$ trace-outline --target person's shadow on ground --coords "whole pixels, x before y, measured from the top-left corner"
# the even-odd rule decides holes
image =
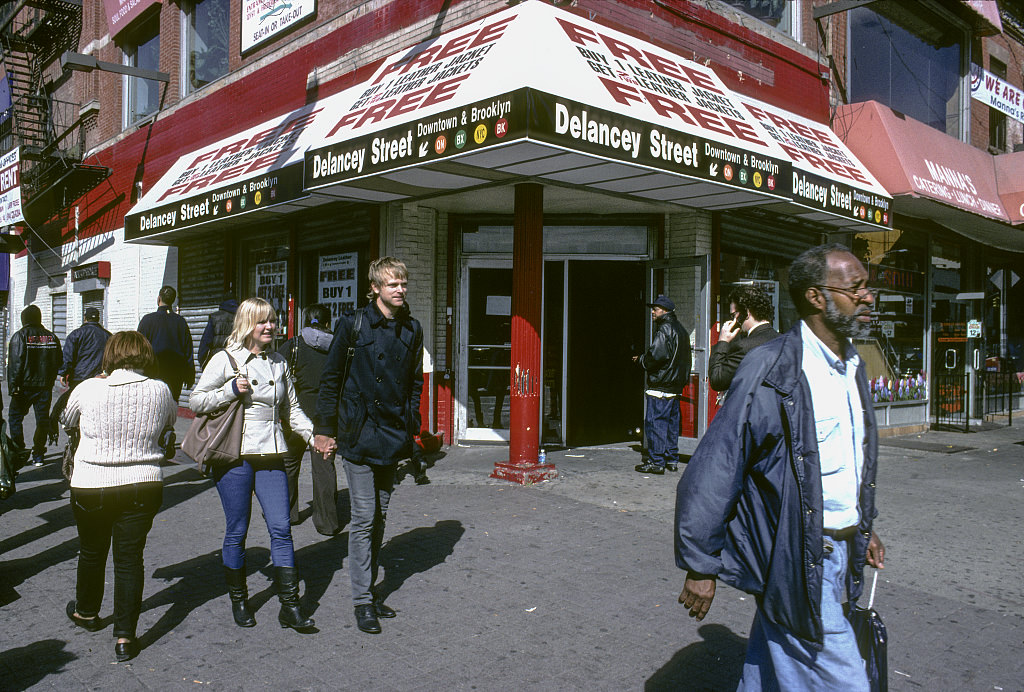
[[[151,577],[175,583],[143,600],[141,612],[170,605],[157,622],[138,638],[141,649],[148,647],[181,624],[189,614],[210,600],[223,597],[225,616],[230,610],[220,550],[213,551],[172,565],[157,568]],[[268,564],[270,555],[266,548],[253,548],[246,551],[246,565],[251,594],[261,588],[253,576],[264,565]],[[264,590],[249,599],[250,607],[255,614],[268,599]]]
[[[456,520],[444,520],[436,522],[435,526],[417,528],[390,539],[381,551],[380,564],[386,574],[377,591],[382,600],[399,589],[410,576],[427,571],[433,567],[442,563],[454,552],[454,548],[465,532],[462,523]]]
[[[342,532],[302,548],[295,553],[295,563],[299,571],[300,578],[305,584],[305,591],[302,600],[302,611],[309,615],[315,613],[335,574],[342,569],[343,563],[348,556],[348,532]]]
[[[677,652],[669,661],[646,681],[645,692],[655,692],[663,690],[699,692],[735,691],[741,677],[747,641],[723,625],[709,624],[697,629],[704,641],[691,644]]]
[[[2,688],[14,692],[29,689],[39,683],[47,676],[63,672],[64,666],[78,657],[65,649],[67,642],[55,639],[38,640],[25,646],[13,648],[0,652],[0,659],[8,673],[3,675]]]

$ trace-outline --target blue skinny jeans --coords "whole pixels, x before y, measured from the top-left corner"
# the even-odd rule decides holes
[[[242,569],[245,563],[245,547],[252,509],[252,496],[254,492],[260,503],[270,537],[271,556],[273,564],[278,567],[294,567],[294,553],[289,516],[289,497],[287,480],[282,457],[259,458],[255,457],[244,457],[237,462],[216,469],[214,473],[217,488],[225,514],[226,528],[222,552],[222,560],[225,566],[232,569]]]

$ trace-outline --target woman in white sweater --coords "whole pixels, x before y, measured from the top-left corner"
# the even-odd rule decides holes
[[[177,407],[166,384],[141,374],[156,361],[150,344],[138,331],[117,332],[106,343],[102,365],[106,375],[84,381],[71,393],[60,421],[66,427],[79,427],[80,434],[71,481],[71,502],[80,540],[75,599],[67,604],[66,614],[75,624],[92,632],[103,628],[98,615],[103,596],[106,559],[113,541],[114,579],[114,620],[115,654],[118,661],[127,661],[137,655],[136,629],[142,602],[144,574],[143,550],[155,516],[162,504],[163,488],[160,462],[164,460],[162,437],[176,420]]]
[[[216,466],[212,470],[226,519],[222,556],[234,620],[241,627],[255,626],[255,620],[248,606],[245,576],[245,548],[254,492],[260,503],[269,532],[275,584],[281,604],[278,620],[281,626],[303,631],[314,627],[313,619],[303,616],[299,607],[298,581],[289,518],[289,496],[284,464],[287,445],[281,422],[287,420],[290,429],[308,444],[312,436],[312,423],[300,407],[285,359],[277,353],[267,353],[275,334],[277,315],[271,304],[261,298],[250,298],[240,304],[235,315],[233,329],[225,348],[212,356],[190,398],[190,407],[199,415],[225,407],[237,397],[244,401],[244,419],[241,458],[235,462]]]

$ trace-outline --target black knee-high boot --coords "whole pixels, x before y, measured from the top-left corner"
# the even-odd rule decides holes
[[[279,622],[282,627],[289,627],[299,631],[312,628],[315,624],[313,619],[303,616],[299,607],[299,595],[298,574],[295,567],[275,567],[275,585],[281,605],[279,616]]]
[[[232,612],[235,623],[241,627],[255,627],[256,622],[248,606],[248,596],[245,571],[244,567],[239,569],[233,569],[225,566],[224,571],[229,594],[232,605]]]

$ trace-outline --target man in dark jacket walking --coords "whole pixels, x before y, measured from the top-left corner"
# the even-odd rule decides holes
[[[238,306],[238,300],[232,297],[222,301],[217,311],[211,313],[198,346],[197,359],[201,368],[205,368],[207,363],[214,353],[224,347],[232,331],[234,319]]]
[[[192,386],[195,382],[195,369],[191,334],[185,319],[171,310],[177,295],[176,290],[170,286],[164,286],[159,290],[157,311],[145,315],[139,323],[138,330],[151,342],[156,358],[156,368],[152,376],[166,382],[175,401],[179,399],[183,385]]]
[[[734,289],[730,295],[730,318],[722,325],[718,342],[711,348],[708,367],[709,382],[712,388],[719,392],[726,392],[729,388],[733,378],[740,363],[751,350],[779,336],[770,323],[773,315],[773,306],[769,295],[755,285],[741,285]]]
[[[298,335],[284,342],[277,351],[286,359],[300,405],[307,417],[314,418],[322,373],[333,338],[331,328],[331,309],[325,304],[313,304],[304,309],[304,326]],[[313,521],[316,531],[324,535],[336,535],[340,530],[337,508],[337,478],[334,457],[326,458],[315,449],[310,451],[313,491]],[[290,524],[299,524],[298,497],[298,483],[302,457],[307,446],[300,436],[294,434],[288,439],[289,449],[284,461],[285,470],[288,480],[290,508]]]
[[[100,314],[96,308],[90,307],[85,310],[83,324],[68,335],[63,346],[63,362],[58,373],[62,384],[72,390],[81,382],[102,373],[102,360],[106,342],[112,334],[99,324]]]
[[[46,440],[49,428],[49,411],[54,383],[61,363],[61,349],[59,339],[51,332],[42,326],[41,312],[38,306],[30,304],[20,313],[23,327],[12,336],[9,343],[7,366],[8,384],[11,397],[8,414],[11,440],[21,447],[25,448],[23,425],[24,417],[30,408],[34,410],[36,425],[34,434],[31,462],[33,466],[43,466],[46,449]]]
[[[383,596],[374,591],[388,505],[393,488],[397,461],[411,457],[414,433],[420,430],[419,405],[423,383],[423,334],[419,323],[404,310],[408,272],[404,263],[391,256],[372,261],[369,268],[370,304],[339,319],[323,372],[314,422],[314,448],[326,457],[341,453],[348,483],[351,503],[349,546],[349,566],[357,627],[366,633],[380,633],[379,617],[395,617],[395,612],[383,603]],[[350,375],[345,382],[346,359],[351,355]],[[352,343],[353,325],[357,336]]]
[[[677,488],[675,554],[677,565],[688,572],[679,600],[698,621],[708,613],[719,580],[756,596],[757,608],[739,690],[834,690],[866,692],[869,684],[852,629],[843,612],[842,592],[853,602],[861,595],[864,563],[882,568],[885,548],[874,532],[877,429],[863,365],[850,339],[868,334],[874,298],[864,266],[842,245],[818,246],[798,256],[789,269],[789,292],[803,319],[789,332],[751,352],[740,365],[727,398],[695,452]]]
[[[691,364],[691,351],[689,336],[674,314],[675,304],[664,295],[659,295],[655,301],[649,304],[655,329],[650,348],[641,356],[632,358],[641,365],[647,373],[645,428],[648,456],[645,462],[635,467],[635,471],[648,474],[661,475],[667,470],[678,471],[678,441],[681,421],[679,398],[689,379]]]

